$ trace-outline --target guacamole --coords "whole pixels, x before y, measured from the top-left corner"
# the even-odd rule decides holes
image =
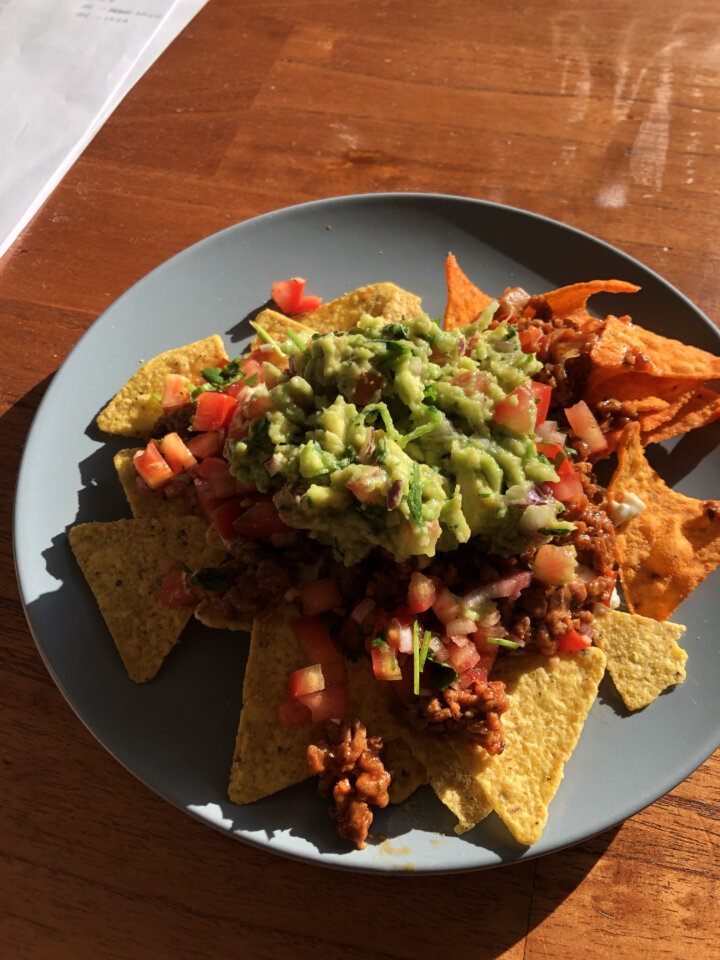
[[[529,379],[542,368],[534,356],[523,352],[515,329],[505,321],[490,328],[496,305],[492,304],[473,325],[447,332],[425,314],[399,324],[364,315],[351,331],[297,336],[279,346],[287,358],[287,369],[264,363],[264,383],[253,388],[253,408],[265,411],[230,434],[227,451],[232,474],[241,481],[271,494],[282,518],[288,525],[307,530],[312,537],[332,547],[337,558],[349,565],[360,560],[374,548],[383,548],[397,560],[451,550],[475,537],[488,553],[509,555],[573,527],[557,518],[563,507],[542,484],[559,480],[553,464],[538,450],[534,441],[536,401]]]

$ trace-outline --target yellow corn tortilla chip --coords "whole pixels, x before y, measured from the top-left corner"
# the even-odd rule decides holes
[[[702,387],[697,387],[688,395],[683,397],[684,402],[676,408],[671,406],[666,412],[666,416],[662,422],[655,422],[650,429],[641,417],[643,445],[661,442],[672,437],[706,425],[720,417],[720,394]]]
[[[384,743],[383,761],[387,769],[392,771],[393,779],[388,791],[391,805],[404,802],[409,797],[422,785],[428,782],[427,773],[425,767],[402,738],[398,738]]]
[[[107,523],[86,523],[73,527],[69,533],[70,545],[96,600],[129,675],[136,682],[145,682],[155,676],[165,658],[177,641],[192,612],[189,607],[168,608],[161,604],[157,577],[168,565],[196,567],[215,565],[221,557],[205,543],[205,524],[200,518],[187,517],[128,519]]]
[[[252,629],[250,646],[243,687],[243,701],[231,771],[228,793],[231,802],[243,804],[260,799],[306,779],[311,776],[306,757],[306,748],[313,738],[316,726],[307,723],[282,726],[277,723],[277,708],[287,696],[287,678],[290,673],[307,665],[307,661],[290,628],[290,621],[299,615],[297,609],[289,605],[284,605],[255,618]]]
[[[684,665],[688,655],[676,642],[685,631],[685,626],[667,622],[662,623],[636,614],[608,610],[594,620],[594,643],[607,655],[607,668],[619,693],[629,710],[638,710],[653,702],[667,687],[683,682],[686,676]]]
[[[645,504],[645,510],[621,524],[616,531],[616,545],[619,562],[619,572],[625,598],[630,611],[662,621],[666,620],[672,612],[720,563],[720,501],[689,498],[669,488],[650,466],[644,455],[639,423],[631,423],[626,426],[618,445],[618,466],[608,486],[607,496],[610,503],[622,503],[626,494],[632,493]]]
[[[217,365],[218,361],[227,358],[222,339],[218,334],[182,347],[163,352],[147,362],[129,380],[97,417],[98,427],[106,433],[131,437],[148,436],[163,411],[156,397],[162,395],[166,374],[182,374],[194,383],[200,381],[202,369]]]
[[[287,678],[290,673],[307,665],[307,660],[292,632],[290,622],[300,614],[292,605],[287,604],[254,619],[243,690],[243,700],[229,785],[229,798],[238,805],[255,801],[307,779],[311,776],[306,757],[307,746],[316,738],[317,725],[309,723],[282,726],[277,723],[277,708],[287,696]],[[386,744],[395,743],[389,754],[402,764],[391,789],[391,803],[402,802],[424,779],[424,768],[400,743],[400,727],[393,711],[395,697],[388,684],[375,681],[368,659],[362,657],[356,662],[347,662],[350,712],[361,719],[370,736],[381,736]]]
[[[504,680],[511,707],[503,716],[506,745],[503,754],[491,758],[476,778],[486,797],[518,842],[528,845],[535,843],[540,837],[548,816],[548,807],[562,780],[564,767],[576,744],[604,673],[606,660],[604,653],[594,646],[580,653],[560,656],[557,660],[533,654],[499,660],[492,679]]]
[[[235,617],[229,617],[223,614],[213,603],[211,599],[205,598],[196,606],[194,614],[196,619],[209,628],[237,631],[251,632],[253,625],[253,617],[246,615],[239,615]]]
[[[156,496],[143,494],[139,492],[136,482],[137,476],[133,461],[133,457],[140,448],[130,448],[122,450],[115,454],[113,460],[116,471],[134,518],[146,518],[153,517],[159,519],[170,516],[181,516],[187,514],[183,501],[179,498],[167,498],[160,494]]]
[[[454,832],[461,834],[471,829],[491,812],[492,808],[479,782],[479,777],[491,760],[485,749],[460,738],[455,739],[438,734],[405,730],[404,736],[412,751],[427,771],[427,779],[439,799],[459,819]]]
[[[285,316],[277,311],[268,308],[261,312],[256,318],[255,322],[263,328],[278,344],[288,339],[286,330],[290,329],[297,333],[310,333],[317,332],[314,328],[298,321]],[[259,335],[252,340],[251,348],[256,349],[265,343]]]
[[[418,316],[422,313],[421,301],[419,297],[389,282],[382,282],[359,288],[308,313],[298,315],[296,320],[311,327],[317,332],[325,332],[335,330],[347,330],[354,326],[364,314],[382,318],[389,322],[398,322]]]

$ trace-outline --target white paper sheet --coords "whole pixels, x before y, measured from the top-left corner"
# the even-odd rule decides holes
[[[0,0],[0,247],[2,256],[126,93],[204,4],[207,0]]]

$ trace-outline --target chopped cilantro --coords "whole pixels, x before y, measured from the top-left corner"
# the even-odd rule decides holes
[[[228,589],[230,585],[225,574],[221,569],[209,567],[204,567],[195,572],[190,578],[190,584],[207,591],[214,592]]]
[[[418,463],[414,461],[412,466],[407,497],[408,506],[412,519],[416,525],[422,524],[422,490],[420,482],[420,475]]]
[[[519,648],[520,644],[516,642],[508,640],[504,638],[487,637],[486,642],[513,649]]]
[[[448,663],[437,661],[433,652],[428,650],[427,661],[430,666],[430,676],[433,686],[439,691],[444,691],[448,686],[459,679],[457,671]]]

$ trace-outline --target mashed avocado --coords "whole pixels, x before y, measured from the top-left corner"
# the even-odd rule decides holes
[[[316,334],[301,342],[296,335],[281,348],[289,355],[289,369],[282,371],[266,363],[265,383],[255,388],[254,398],[269,408],[227,444],[231,472],[242,482],[253,482],[260,491],[272,491],[282,519],[330,546],[346,565],[360,561],[373,547],[382,547],[398,560],[454,549],[474,536],[488,552],[507,555],[520,552],[532,536],[536,543],[546,529],[573,528],[556,519],[562,505],[536,486],[559,479],[552,464],[535,448],[534,435],[535,406],[531,406],[524,428],[495,420],[499,403],[507,410],[522,404],[530,377],[542,367],[532,354],[523,354],[515,329],[504,322],[488,330],[494,309],[492,304],[475,323],[457,331],[445,331],[425,314],[399,324],[365,316],[350,331]]]

